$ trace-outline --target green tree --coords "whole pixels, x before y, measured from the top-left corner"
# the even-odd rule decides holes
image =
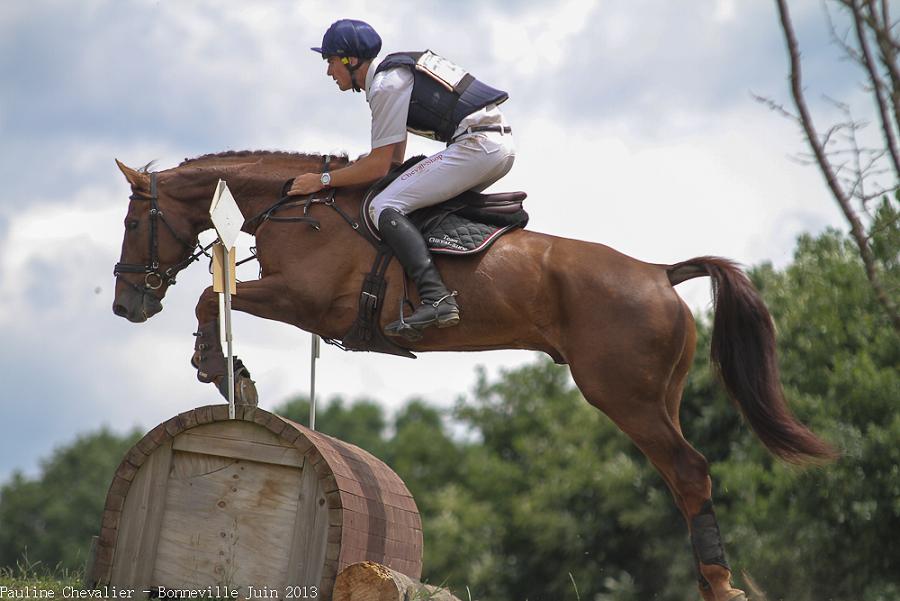
[[[900,421],[896,406],[900,394],[900,341],[871,290],[855,246],[840,233],[831,230],[818,237],[802,236],[792,264],[781,272],[764,265],[752,273],[779,326],[782,376],[796,412],[809,424],[844,450],[844,455],[836,464],[800,471],[769,460],[758,447],[740,443],[726,459],[715,466],[715,476],[728,493],[734,538],[733,555],[774,597],[796,600],[877,601],[900,598],[900,552],[892,541],[900,528]],[[882,261],[895,263],[899,244]]]
[[[105,428],[93,433],[80,436],[72,443],[58,448],[49,459],[42,463],[40,476],[33,479],[17,472],[0,490],[0,567],[12,567],[27,554],[28,559],[48,567],[60,566],[69,569],[79,569],[84,566],[92,537],[98,533],[102,509],[110,482],[123,454],[140,438],[137,431],[120,436]]]
[[[446,412],[429,405],[421,399],[412,399],[396,414],[393,424],[393,435],[388,442],[387,463],[403,478],[417,502],[421,513],[431,515],[436,511],[430,491],[438,490],[449,483],[459,482],[462,475],[462,458],[464,445],[450,436]],[[428,547],[428,538],[430,533],[426,528],[426,554]]]
[[[460,550],[443,559],[450,573],[458,573],[449,586],[467,583],[476,597],[485,601],[573,599],[580,598],[623,601],[630,599],[683,599],[694,593],[690,555],[684,523],[660,477],[627,438],[600,412],[588,405],[572,383],[567,369],[544,359],[505,373],[495,382],[488,382],[482,372],[472,398],[457,407],[457,418],[477,432],[481,442],[466,449],[463,483],[451,485],[437,502],[445,508],[433,526],[436,538],[455,537]],[[461,524],[475,529],[459,533]]]
[[[386,432],[388,424],[382,406],[373,400],[364,398],[358,399],[348,405],[342,396],[334,396],[322,405],[317,404],[316,426],[317,430],[363,448],[377,457],[383,459],[386,453]],[[309,399],[305,396],[297,396],[273,410],[276,414],[281,415],[305,426],[309,426]]]

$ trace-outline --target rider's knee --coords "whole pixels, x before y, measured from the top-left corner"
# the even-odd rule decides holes
[[[407,213],[402,204],[390,198],[386,198],[382,199],[377,196],[372,202],[369,208],[370,212],[370,217],[377,228],[382,212],[386,209],[391,208],[404,215]]]

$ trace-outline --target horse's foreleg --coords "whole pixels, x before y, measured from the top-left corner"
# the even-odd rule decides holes
[[[198,327],[191,364],[197,369],[197,377],[201,382],[214,383],[224,397],[228,398],[226,360],[221,344],[219,302],[218,294],[209,286],[201,295],[196,308]],[[277,300],[279,283],[272,278],[240,283],[237,286],[238,294],[232,297],[232,309],[246,312],[266,318],[284,321],[283,312],[286,308]],[[248,370],[240,360],[234,357],[235,389],[235,403],[256,406],[258,399],[254,383]]]
[[[218,296],[210,287],[203,292],[198,303],[196,310],[199,325],[195,337],[194,352],[190,363],[197,369],[198,380],[205,383],[213,383],[224,398],[228,398],[227,360],[222,349],[220,327],[225,327],[220,322]],[[236,405],[257,406],[258,397],[254,383],[250,376],[249,371],[237,357],[233,357],[234,375],[234,397]]]

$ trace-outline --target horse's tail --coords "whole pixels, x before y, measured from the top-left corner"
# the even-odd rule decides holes
[[[689,279],[707,275],[712,278],[714,305],[714,318],[710,358],[728,393],[765,446],[776,456],[793,463],[830,460],[837,457],[838,453],[797,420],[787,405],[780,381],[776,350],[774,326],[770,315],[758,292],[749,279],[735,263],[722,258],[705,256],[666,267],[668,277],[673,286]]]

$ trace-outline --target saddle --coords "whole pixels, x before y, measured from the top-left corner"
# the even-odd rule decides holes
[[[430,251],[437,254],[458,255],[476,254],[485,250],[499,237],[512,229],[526,227],[529,217],[523,208],[523,202],[528,195],[524,192],[510,192],[486,194],[468,191],[437,205],[417,210],[407,216],[421,231]],[[366,194],[361,205],[360,219],[365,225],[369,236],[378,243],[382,243],[374,219],[372,200],[401,174],[423,159],[425,155],[418,155],[391,170],[389,174],[374,184]]]
[[[518,228],[524,228],[528,221],[528,216],[522,205],[527,195],[524,191],[490,194],[468,191],[440,204],[415,211],[408,216],[421,231],[431,253],[449,255],[470,255],[485,251],[503,234]],[[366,194],[361,205],[360,221],[365,224],[365,235],[376,248],[376,257],[371,270],[364,279],[357,318],[338,346],[346,350],[379,352],[414,358],[414,354],[386,337],[379,326],[386,286],[384,275],[393,256],[392,250],[381,239],[373,219],[371,203],[375,196],[397,177],[425,157],[417,156],[396,167],[384,178],[375,183]],[[403,299],[399,308],[401,313],[408,299]]]

